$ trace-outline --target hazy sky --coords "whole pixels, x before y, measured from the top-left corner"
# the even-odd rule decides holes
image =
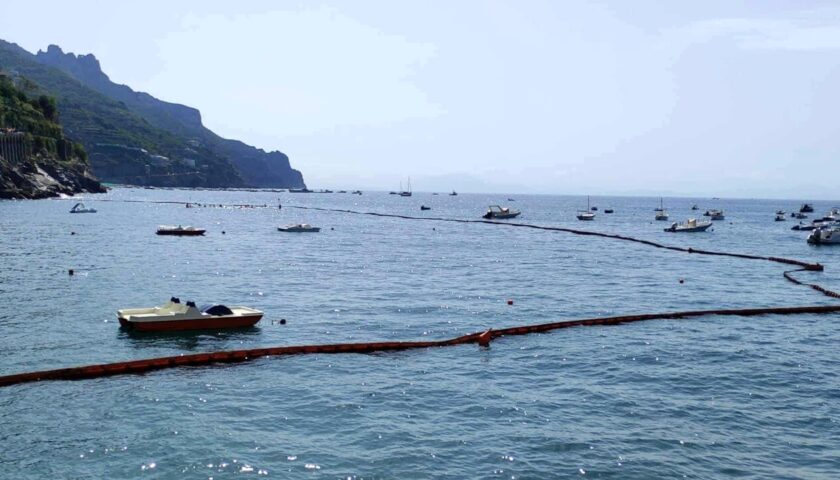
[[[223,136],[286,152],[310,186],[395,189],[409,175],[416,190],[500,191],[546,193],[618,193],[817,198],[838,198],[840,132],[840,5],[835,2],[713,1],[691,2],[455,1],[389,2],[169,1],[115,2],[27,0],[28,22],[20,19],[18,3],[4,2],[0,8],[0,37],[34,52],[53,42],[74,53],[94,53],[111,79],[167,100],[200,108],[206,126]]]

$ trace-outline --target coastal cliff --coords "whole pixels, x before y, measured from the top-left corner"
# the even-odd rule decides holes
[[[9,199],[17,198],[30,199],[52,197],[62,194],[70,195],[83,192],[100,193],[106,191],[92,174],[84,147],[65,138],[62,127],[58,122],[58,111],[54,99],[46,96],[31,98],[17,88],[5,74],[0,73],[0,198]]]

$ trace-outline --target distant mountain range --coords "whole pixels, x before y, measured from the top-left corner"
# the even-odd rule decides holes
[[[88,153],[94,174],[106,182],[164,186],[219,187],[305,188],[301,172],[291,168],[288,157],[280,151],[266,152],[236,140],[223,139],[202,125],[200,112],[194,108],[162,101],[146,93],[136,92],[127,86],[113,83],[102,70],[98,60],[92,55],[77,55],[63,52],[60,47],[52,45],[34,55],[14,44],[0,40],[0,70],[15,80],[17,86],[31,95],[47,94],[56,98],[65,134],[70,138],[83,144]]]

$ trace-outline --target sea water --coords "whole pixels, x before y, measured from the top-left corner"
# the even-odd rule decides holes
[[[837,315],[709,317],[570,329],[544,334],[496,339],[487,350],[474,345],[378,354],[314,355],[262,359],[243,364],[188,368],[81,381],[36,383],[0,388],[0,478],[477,478],[833,478],[840,469],[840,332]],[[291,208],[304,206],[476,220],[493,203],[523,210],[518,222],[618,233],[679,246],[794,258],[825,264],[825,273],[796,273],[799,278],[840,291],[840,248],[808,246],[803,233],[789,230],[795,221],[773,222],[776,209],[796,210],[801,200],[663,199],[672,220],[681,221],[708,208],[724,208],[727,217],[707,233],[677,234],[662,232],[671,223],[652,220],[659,198],[592,197],[599,210],[594,222],[578,222],[574,213],[587,205],[583,197],[417,193],[408,198],[373,192],[362,195],[129,189],[117,187],[107,194],[82,197],[98,214],[68,214],[75,200],[0,201],[0,374],[190,353],[271,346],[364,341],[442,339],[491,328],[593,317],[678,310],[832,304],[836,301],[782,278],[786,266],[762,261],[692,255],[615,240],[504,226],[408,220]],[[250,306],[265,311],[265,318],[252,330],[133,336],[119,328],[116,309],[160,305],[173,295],[187,301]],[[204,237],[157,237],[154,231],[159,224],[192,225],[208,229]],[[278,233],[277,226],[301,221],[321,227],[320,234]],[[267,205],[263,208],[219,208],[220,204]],[[835,204],[816,202],[817,216]],[[169,201],[216,205],[190,208]]]

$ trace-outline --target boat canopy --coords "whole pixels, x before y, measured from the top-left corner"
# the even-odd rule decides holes
[[[206,305],[202,306],[201,310],[202,312],[210,315],[217,316],[232,315],[233,311],[229,308],[223,305],[218,304],[216,305]]]

